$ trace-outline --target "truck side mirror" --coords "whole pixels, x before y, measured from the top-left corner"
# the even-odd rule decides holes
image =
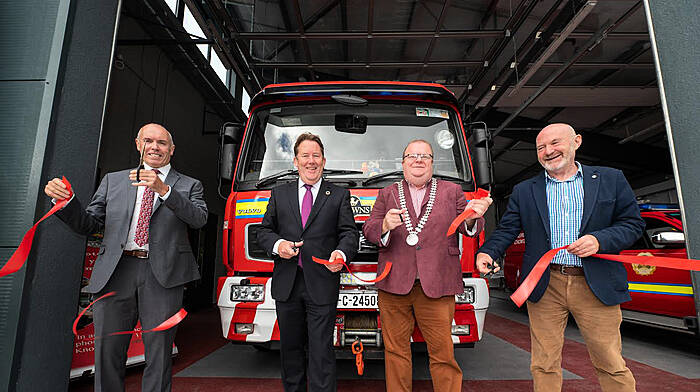
[[[490,132],[485,123],[481,122],[466,124],[471,135],[469,138],[469,144],[472,154],[471,154],[476,180],[476,185],[483,188],[488,187],[493,183],[493,163],[491,157],[491,148],[493,144]]]
[[[684,244],[685,244],[685,237],[683,232],[667,231],[663,232],[659,232],[651,236],[651,239],[654,244],[659,245]]]
[[[232,182],[233,178],[236,156],[238,152],[242,136],[243,124],[231,123],[225,123],[222,127],[220,133],[219,166],[219,176],[224,179]]]

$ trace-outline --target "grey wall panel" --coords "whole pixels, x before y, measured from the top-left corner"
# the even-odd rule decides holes
[[[0,80],[38,80],[46,77],[51,48],[60,0],[30,0],[16,1],[2,0],[0,4],[0,54],[2,58],[2,67],[0,67]]]
[[[0,82],[0,130],[0,168],[0,194],[7,200],[12,202],[0,203],[0,221],[2,225],[0,232],[0,247],[16,247],[27,229],[26,214],[19,212],[25,208],[29,186],[29,181],[32,162],[31,158],[34,149],[36,133],[31,130],[36,130],[38,126],[45,83],[41,81],[29,82],[6,82]]]
[[[14,274],[0,279],[0,358],[10,358],[13,354],[13,349],[14,338],[17,329],[16,314],[18,310],[19,303],[18,298],[8,295],[16,289],[19,280],[23,279],[23,274],[18,275]],[[6,261],[15,250],[10,248],[0,248],[0,260]]]
[[[43,192],[43,185],[51,178],[65,175],[72,183],[77,196],[83,200],[89,199],[94,189],[96,163],[117,18],[120,5],[120,1],[61,0],[58,15],[63,17],[55,23],[57,35],[61,24],[66,37],[54,40],[49,58],[46,85],[46,91],[56,86],[56,96],[45,94],[40,103],[41,113],[40,121],[34,132],[38,148],[27,159],[34,160],[28,195],[24,203],[32,203],[31,218],[42,215],[52,206]],[[26,267],[17,276],[25,275],[24,286],[13,290],[12,298],[20,301],[13,354],[2,358],[1,390],[20,391],[58,391],[67,389],[70,366],[73,351],[71,325],[76,315],[85,248],[85,238],[70,232],[66,226],[54,217],[40,224]],[[43,50],[41,45],[35,43],[35,51]],[[25,19],[31,18],[32,14],[24,14]],[[17,130],[18,134],[29,130]]]
[[[679,199],[682,209],[689,258],[700,259],[700,177],[697,172],[700,165],[700,157],[697,150],[700,145],[700,92],[698,88],[700,84],[700,47],[697,42],[700,32],[700,3],[696,0],[645,0],[645,9],[649,25],[649,29],[659,82],[660,92]],[[700,272],[692,272],[697,315],[700,320]]]

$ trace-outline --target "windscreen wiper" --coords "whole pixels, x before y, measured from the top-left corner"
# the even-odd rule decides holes
[[[377,182],[387,177],[402,175],[404,171],[400,170],[393,171],[384,173],[370,177],[362,182],[362,185],[365,186],[372,183]],[[441,174],[435,173],[434,172],[433,177],[452,181],[469,182],[462,178]]]
[[[298,170],[294,169],[289,169],[270,175],[258,180],[255,185],[257,189],[270,183],[274,182],[278,179],[289,175],[298,174]]]
[[[323,176],[331,175],[340,175],[359,174],[364,174],[362,171],[356,170],[332,169],[326,169],[324,168],[323,172]]]
[[[433,173],[433,177],[434,177],[446,180],[462,182],[470,182],[472,181],[468,181],[462,178],[446,175],[437,173]]]
[[[263,178],[257,181],[255,185],[257,189],[258,188],[271,183],[283,177],[291,175],[298,175],[298,169],[288,169]],[[332,175],[340,175],[359,174],[363,174],[363,172],[358,170],[331,169],[330,169],[323,169],[323,176]]]
[[[362,182],[362,185],[365,186],[375,182],[378,182],[383,179],[389,177],[403,175],[403,170],[394,170],[396,171],[387,172],[376,175],[373,176],[368,178]]]

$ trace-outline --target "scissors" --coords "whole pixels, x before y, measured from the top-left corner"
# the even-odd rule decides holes
[[[395,204],[397,207],[397,209],[401,209],[400,205],[397,199],[396,200],[396,196],[392,191],[391,193],[394,199],[395,203]],[[401,222],[404,223],[403,214],[399,214]]]
[[[140,157],[139,164],[136,170],[137,171],[136,176],[136,182],[140,182],[140,171],[144,169],[144,158],[146,147],[144,142],[142,142],[142,147]]]
[[[494,274],[494,270],[500,266],[495,262],[497,261],[493,261],[492,263],[488,265],[489,272],[485,274],[484,273],[484,277],[490,277]]]

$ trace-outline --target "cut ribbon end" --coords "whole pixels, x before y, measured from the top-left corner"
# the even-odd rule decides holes
[[[331,261],[319,258],[312,256],[312,260],[318,264],[327,265],[331,265],[342,264],[348,271],[352,276],[361,281],[368,283],[375,283],[380,281],[386,278],[390,271],[392,266],[392,262],[387,262],[383,271],[375,279],[369,280],[363,279],[357,276],[351,271],[349,267],[342,258],[337,258]]]
[[[474,212],[471,208],[465,210],[455,218],[449,227],[446,236],[450,236],[454,234],[461,223],[473,216]],[[481,199],[489,196],[489,191],[485,190],[479,187],[474,194],[474,199]]]

